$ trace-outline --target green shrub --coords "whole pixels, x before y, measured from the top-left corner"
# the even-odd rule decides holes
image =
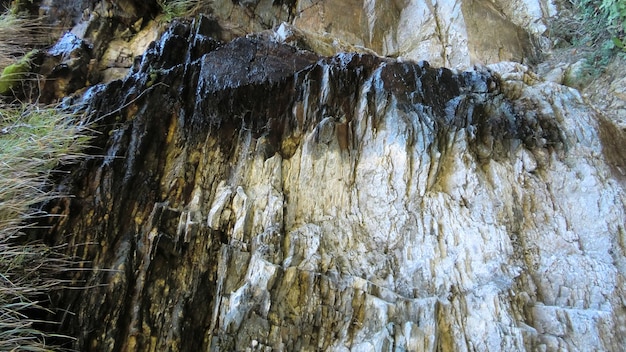
[[[591,66],[601,68],[605,67],[612,55],[619,51],[625,51],[624,47],[626,28],[626,0],[577,0],[577,6],[578,14],[583,24],[583,35],[578,38],[578,44],[588,46],[594,48],[593,53],[589,60]]]
[[[598,42],[604,42],[608,39],[615,39],[622,43],[626,29],[626,0],[578,0],[576,6],[580,16],[584,24],[586,35],[581,39],[588,44],[595,44]]]

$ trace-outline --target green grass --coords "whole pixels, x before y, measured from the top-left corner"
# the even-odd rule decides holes
[[[47,351],[55,349],[49,342],[61,337],[43,330],[53,326],[54,322],[40,321],[41,317],[49,316],[46,308],[48,295],[51,291],[63,288],[66,283],[59,279],[62,273],[72,269],[77,263],[59,253],[61,248],[51,248],[40,242],[27,241],[24,233],[40,220],[49,215],[38,208],[45,202],[64,195],[52,193],[51,177],[60,164],[76,162],[90,139],[82,134],[86,130],[81,124],[79,116],[52,106],[39,106],[31,101],[17,104],[0,104],[0,351]],[[50,31],[37,19],[32,19],[18,11],[10,11],[0,16],[0,94],[11,94],[15,84],[27,80],[32,67],[31,58],[37,51],[32,50],[51,44]],[[14,99],[9,96],[4,99]]]
[[[200,2],[199,0],[156,0],[159,6],[163,15],[163,19],[165,22],[169,22],[176,18],[188,17],[194,14],[195,9],[199,6]]]
[[[59,254],[58,248],[51,248],[41,243],[25,241],[24,231],[48,214],[36,208],[41,204],[61,195],[50,192],[52,171],[60,164],[74,162],[88,141],[82,132],[77,116],[53,107],[44,107],[26,102],[18,105],[0,104],[0,351],[47,351],[55,349],[49,341],[60,337],[40,329],[55,322],[41,322],[39,317],[47,316],[45,299],[52,290],[61,289],[65,283],[58,279],[61,273],[71,269],[75,264],[67,258]],[[14,11],[0,15],[0,94],[11,94],[14,87],[24,81],[32,68],[31,59],[36,53],[32,49],[50,44],[50,34],[41,21],[18,15]]]
[[[47,342],[53,335],[37,330],[42,322],[32,317],[33,313],[45,314],[43,306],[39,300],[46,297],[51,290],[62,288],[64,283],[56,277],[73,266],[72,262],[53,249],[41,243],[21,243],[22,232],[38,219],[48,215],[37,209],[38,204],[59,196],[49,191],[51,171],[60,164],[73,162],[81,156],[80,152],[88,142],[88,138],[82,135],[76,116],[53,107],[40,107],[31,104],[19,106],[4,106],[0,108],[0,351],[46,351],[51,349]]]
[[[18,218],[23,219],[27,214],[23,210],[48,198],[52,195],[45,191],[51,170],[59,163],[74,161],[80,149],[86,142],[86,137],[80,135],[80,128],[76,125],[75,116],[52,107],[39,107],[34,104],[14,107],[5,107],[0,110],[0,227],[9,221],[14,221]]]

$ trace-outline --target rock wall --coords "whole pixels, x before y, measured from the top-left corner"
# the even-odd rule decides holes
[[[546,45],[544,35],[550,18],[556,15],[556,8],[551,0],[492,1],[488,0],[448,0],[444,1],[422,0],[395,1],[353,0],[348,1],[314,0],[286,1],[257,0],[238,2],[244,5],[245,11],[229,0],[219,0],[207,5],[206,10],[224,23],[224,27],[236,28],[241,31],[243,26],[248,33],[274,27],[284,21],[308,33],[321,36],[331,41],[369,49],[383,56],[401,57],[408,60],[426,60],[435,66],[464,69],[476,64],[484,64],[502,61],[536,61],[542,45]]]
[[[308,48],[326,56],[341,52],[368,52],[384,56],[416,61],[425,60],[436,66],[463,70],[477,64],[488,64],[503,61],[534,63],[540,58],[542,50],[550,45],[545,35],[550,19],[556,15],[556,7],[551,0],[490,1],[486,0],[449,0],[443,1],[421,0],[398,1],[355,0],[347,1],[313,0],[287,1],[259,0],[236,1],[230,0],[190,1],[195,12],[201,12],[213,19],[220,30],[213,33],[216,39],[227,41],[248,34],[284,26],[297,33],[300,40],[308,44]],[[58,30],[51,31],[58,36],[72,35],[90,49],[79,58],[93,61],[90,66],[84,65],[82,71],[88,71],[85,85],[121,79],[131,66],[133,58],[144,53],[149,42],[157,39],[167,25],[168,19],[157,15],[163,10],[155,0],[147,1],[124,0],[108,1],[70,1],[42,0],[39,12]],[[74,67],[75,61],[56,63],[57,69],[43,67],[41,74],[63,76],[67,66]],[[43,93],[59,98],[70,94],[83,87],[71,89],[57,86],[43,89],[52,90],[57,94]],[[180,10],[181,15],[188,13]],[[76,57],[68,52],[67,56]],[[161,4],[173,2],[168,0]]]
[[[542,8],[536,1],[516,1],[463,0],[440,1],[423,0],[397,1],[355,0],[342,2],[334,1],[299,1],[293,24],[299,28],[317,33],[325,33],[334,38],[369,48],[382,55],[414,60],[426,60],[437,66],[464,69],[476,64],[483,64],[502,61],[517,61],[534,59],[538,53],[537,40],[545,30],[540,23],[554,14],[550,12],[552,4],[547,1]]]
[[[327,57],[281,42],[281,33],[266,32],[225,42],[216,41],[214,21],[203,17],[191,26],[176,23],[136,62],[126,78],[90,88],[76,104],[83,104],[97,123],[96,155],[60,183],[76,197],[54,204],[51,210],[61,215],[50,231],[49,239],[68,244],[75,256],[88,260],[89,269],[73,278],[89,289],[63,292],[54,303],[75,314],[66,316],[61,330],[78,338],[74,347],[80,350],[348,351],[497,350],[618,350],[626,344],[624,193],[600,141],[597,114],[586,105],[577,90],[543,81],[520,64],[504,63],[462,72],[367,54],[345,53]],[[402,17],[406,8],[396,11],[385,14]],[[339,7],[330,13],[345,14]]]

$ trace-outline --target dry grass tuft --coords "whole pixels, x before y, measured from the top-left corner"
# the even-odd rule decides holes
[[[82,133],[75,116],[53,107],[40,107],[34,105],[6,106],[0,108],[0,351],[45,351],[51,348],[47,341],[56,336],[37,330],[44,323],[35,316],[45,316],[45,309],[42,304],[51,290],[62,288],[64,282],[58,279],[60,273],[73,266],[72,261],[61,255],[54,249],[40,243],[20,243],[22,231],[36,220],[47,215],[35,206],[59,195],[48,192],[51,172],[57,165],[76,161],[88,140]]]
[[[163,15],[163,19],[168,22],[176,18],[181,18],[193,16],[197,11],[202,2],[198,0],[157,0],[157,3],[161,9]]]
[[[72,264],[64,257],[55,254],[49,247],[42,244],[30,244],[17,246],[9,238],[0,240],[0,351],[50,351],[54,347],[47,341],[53,338],[62,338],[60,336],[40,331],[39,327],[43,324],[53,324],[53,322],[46,322],[34,317],[47,311],[42,305],[40,299],[46,299],[45,293],[61,287],[65,282],[55,278],[60,270],[64,270]]]
[[[31,103],[12,105],[0,103],[0,351],[47,351],[53,349],[49,342],[60,337],[41,330],[55,323],[39,320],[47,315],[46,306],[49,293],[55,289],[61,289],[65,283],[59,279],[61,273],[74,267],[76,263],[59,253],[59,248],[51,248],[42,243],[26,242],[23,231],[48,215],[36,206],[60,195],[51,192],[51,177],[54,169],[60,164],[73,162],[80,157],[80,152],[89,140],[82,134],[83,130],[77,116],[54,107],[44,107]],[[51,44],[51,32],[40,19],[34,19],[8,12],[0,16],[0,71],[3,77],[10,67],[14,67],[35,48]]]
[[[0,69],[5,67],[11,64],[24,55],[34,47],[40,47],[48,45],[54,40],[51,35],[52,31],[42,23],[41,19],[37,19],[22,17],[18,17],[10,13],[5,13],[0,15]]]
[[[0,229],[12,228],[30,217],[39,215],[30,207],[56,196],[47,191],[50,172],[59,163],[65,163],[73,161],[79,156],[79,152],[88,139],[80,134],[81,127],[77,125],[76,116],[52,107],[41,107],[34,105],[17,106],[0,108]]]

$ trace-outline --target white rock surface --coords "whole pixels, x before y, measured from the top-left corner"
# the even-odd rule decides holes
[[[359,0],[345,2],[304,0],[297,2],[296,15],[292,21],[297,28],[316,33],[325,33],[341,41],[368,48],[382,55],[414,60],[428,60],[432,65],[461,69],[465,69],[475,64],[485,64],[514,59],[518,61],[532,59],[535,50],[545,42],[544,36],[550,18],[556,14],[556,8],[552,0],[523,0],[509,1],[469,0],[412,0],[401,3],[389,1]]]
[[[576,90],[549,82],[529,82],[530,71],[518,64],[494,65],[507,80],[502,88],[528,116],[542,114],[560,127],[566,146],[562,151],[550,151],[550,147],[530,149],[515,144],[501,156],[479,161],[469,148],[476,143],[474,131],[467,129],[447,135],[433,135],[428,121],[398,108],[393,100],[380,99],[374,107],[364,98],[381,88],[375,72],[363,87],[354,128],[356,149],[349,152],[340,148],[334,132],[337,120],[322,120],[292,157],[284,160],[278,154],[266,160],[259,157],[239,167],[237,181],[222,180],[232,189],[245,192],[248,212],[241,212],[235,196],[232,208],[237,217],[233,231],[236,242],[253,240],[256,244],[244,279],[224,296],[220,327],[238,322],[251,305],[285,304],[303,319],[329,314],[345,314],[347,334],[335,336],[331,351],[409,350],[580,350],[618,350],[625,334],[624,293],[624,193],[605,161],[596,118]],[[284,225],[284,237],[276,242],[274,229]],[[224,196],[218,195],[212,209],[222,209]],[[268,303],[266,293],[272,281],[274,300]],[[378,128],[371,118],[377,115],[385,116]],[[283,257],[275,255],[276,243],[282,243]],[[210,221],[220,218],[211,210]],[[245,290],[245,304],[239,303]],[[285,272],[279,278],[277,268]]]

